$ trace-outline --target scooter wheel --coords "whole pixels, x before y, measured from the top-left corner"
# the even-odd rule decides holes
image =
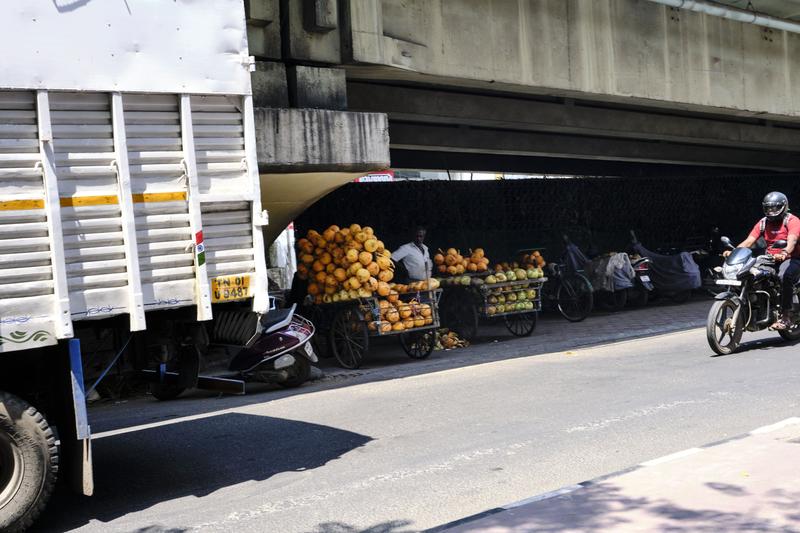
[[[294,354],[295,362],[288,370],[289,378],[285,381],[279,383],[279,385],[285,388],[295,388],[300,386],[307,381],[310,376],[310,363],[302,354]]]

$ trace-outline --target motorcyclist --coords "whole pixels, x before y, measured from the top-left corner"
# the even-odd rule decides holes
[[[762,204],[765,217],[756,223],[749,235],[738,247],[751,248],[762,236],[766,242],[768,252],[780,266],[778,271],[781,281],[781,317],[769,328],[775,330],[786,330],[792,328],[790,313],[792,306],[792,302],[794,286],[800,276],[800,248],[797,244],[800,237],[800,219],[789,212],[788,198],[782,192],[771,192],[764,197]],[[776,241],[786,240],[787,244],[783,249],[773,247]],[[727,251],[722,254],[726,257],[732,252]]]

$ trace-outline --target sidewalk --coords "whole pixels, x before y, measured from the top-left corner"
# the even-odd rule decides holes
[[[503,533],[508,532],[654,532],[658,531],[687,532],[800,531],[800,418],[793,418],[780,423],[756,430],[742,437],[701,448],[696,448],[644,463],[629,471],[577,485],[496,509],[430,531]]]

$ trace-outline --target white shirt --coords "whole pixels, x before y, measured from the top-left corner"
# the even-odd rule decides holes
[[[431,277],[432,267],[432,262],[430,258],[428,248],[423,243],[422,250],[413,242],[401,246],[391,255],[393,262],[402,261],[408,272],[411,279],[417,281],[425,280]]]

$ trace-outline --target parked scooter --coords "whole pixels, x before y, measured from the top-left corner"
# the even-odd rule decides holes
[[[199,375],[199,365],[183,364],[181,360],[160,363],[157,370],[144,370],[145,374],[152,383],[150,388],[152,395],[161,401],[175,398],[188,388],[208,389],[237,394],[244,394],[244,382],[258,382],[275,384],[288,388],[301,386],[310,377],[311,364],[319,361],[310,342],[316,330],[310,321],[295,313],[296,304],[287,309],[273,309],[260,316],[249,311],[222,311],[215,316],[205,359],[212,360],[228,360],[227,370],[206,375]]]
[[[655,289],[650,277],[650,265],[652,261],[647,257],[637,257],[631,258],[631,263],[634,270],[635,276],[633,283],[633,287],[629,289],[628,300],[629,305],[636,307],[642,307],[646,306],[650,298],[650,293]]]
[[[699,268],[688,252],[681,252],[675,255],[663,255],[652,252],[641,244],[633,231],[631,231],[632,242],[631,247],[632,252],[640,257],[645,257],[650,260],[648,277],[651,278],[655,291],[659,295],[668,297],[677,303],[683,303],[691,297],[692,291],[701,286],[701,277]]]
[[[756,255],[750,248],[734,248],[729,239],[723,237],[723,242],[732,252],[721,269],[723,277],[717,283],[728,290],[716,297],[716,301],[710,310],[707,321],[707,340],[713,351],[720,355],[730,354],[739,348],[744,331],[754,332],[766,329],[776,320],[781,312],[780,305],[781,283],[777,273],[777,266],[772,255]],[[800,308],[797,301],[797,294],[800,289],[797,284],[794,289],[793,306],[793,320],[791,329],[779,331],[780,336],[789,341],[800,340],[800,318],[797,313]],[[786,241],[779,241],[772,245],[777,249],[786,248]]]

